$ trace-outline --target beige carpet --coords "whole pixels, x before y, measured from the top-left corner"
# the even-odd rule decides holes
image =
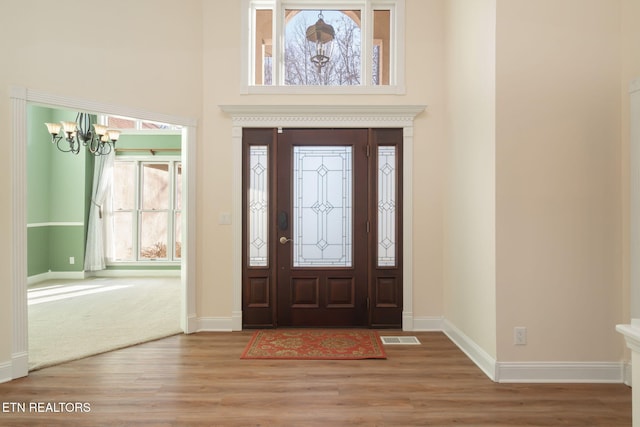
[[[29,287],[29,369],[33,370],[180,333],[180,278],[96,278],[85,280],[48,281]]]

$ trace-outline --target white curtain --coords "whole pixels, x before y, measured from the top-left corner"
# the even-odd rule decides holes
[[[104,207],[107,196],[109,192],[112,180],[113,167],[115,155],[115,150],[112,150],[108,155],[98,156],[95,160],[91,202],[89,215],[87,241],[85,255],[85,263],[84,267],[85,271],[98,271],[106,268],[105,245]]]

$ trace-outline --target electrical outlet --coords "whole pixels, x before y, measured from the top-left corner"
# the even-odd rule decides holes
[[[69,264],[73,265],[74,263],[75,265],[75,257],[71,256],[70,258],[69,256]]]
[[[526,327],[515,327],[514,330],[514,345],[526,345],[527,343],[527,331]]]

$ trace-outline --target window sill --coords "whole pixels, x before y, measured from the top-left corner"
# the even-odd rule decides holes
[[[316,95],[320,94],[327,95],[405,95],[404,85],[365,86],[286,86],[244,86],[241,91],[241,95]]]
[[[151,260],[146,261],[112,261],[107,263],[107,267],[121,268],[138,267],[180,267],[182,262],[178,261],[171,261],[161,260],[157,261]]]

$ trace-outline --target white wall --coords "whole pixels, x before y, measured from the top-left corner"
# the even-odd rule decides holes
[[[445,317],[454,327],[478,345],[492,358],[496,359],[496,285],[495,154],[495,93],[496,89],[495,54],[495,32],[496,0],[486,0],[470,2],[463,0],[448,1],[446,16],[447,28],[445,40],[446,52],[447,122],[447,140],[449,148],[448,201],[445,222],[446,243],[445,248],[445,265],[446,283],[444,289]]]
[[[497,259],[497,343],[499,359],[505,361],[602,361],[621,360],[621,338],[614,331],[615,324],[621,322],[622,273],[621,110],[620,81],[621,69],[620,28],[620,2],[607,0],[498,0],[497,15],[496,177]],[[528,345],[513,346],[513,329],[516,325],[528,327]]]

